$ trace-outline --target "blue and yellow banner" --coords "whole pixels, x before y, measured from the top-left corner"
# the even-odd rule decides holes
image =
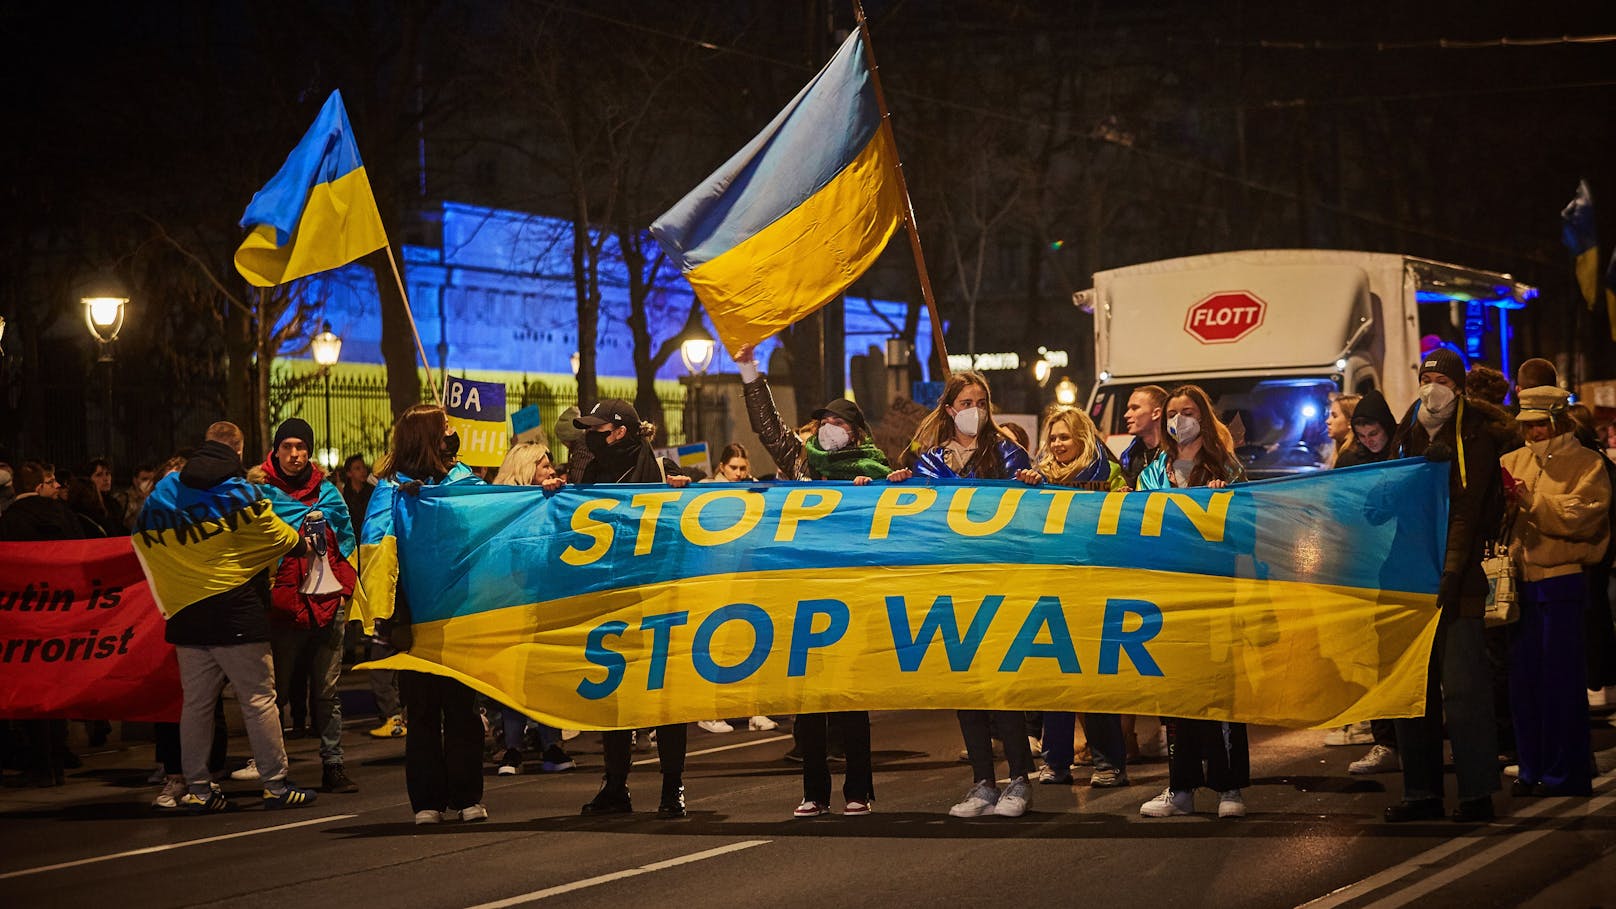
[[[446,674],[548,723],[573,728],[624,728],[725,716],[869,709],[960,708],[1059,709],[1208,718],[1298,726],[1337,726],[1367,718],[1420,716],[1447,531],[1446,465],[1409,460],[1223,489],[1112,493],[1004,482],[711,484],[683,488],[617,485],[568,488],[554,495],[523,487],[445,486],[400,499],[394,509],[401,580],[413,609],[415,647],[381,665]]]
[[[766,339],[835,298],[872,265],[903,218],[905,200],[894,176],[898,159],[889,126],[882,121],[860,32],[854,31],[831,60],[756,137],[652,225],[651,232],[686,277],[730,351]]]
[[[276,512],[271,497],[280,491],[235,477],[206,490],[184,486],[177,471],[159,480],[139,513],[132,540],[154,600],[166,619],[201,599],[235,589],[260,572],[274,568],[284,554],[297,547],[298,531]]]
[[[339,91],[332,91],[313,124],[272,179],[251,200],[239,224],[250,232],[235,254],[235,266],[248,282],[258,287],[272,286],[341,266],[388,244],[382,222]]]
[[[458,458],[461,463],[481,467],[499,467],[509,449],[510,427],[507,421],[506,386],[499,382],[481,382],[451,375],[446,382],[444,404],[450,428],[458,433],[460,440]]]

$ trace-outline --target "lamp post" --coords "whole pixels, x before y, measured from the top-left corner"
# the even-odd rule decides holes
[[[1075,405],[1078,395],[1078,386],[1067,377],[1063,377],[1061,381],[1056,385],[1055,392],[1056,401],[1063,406],[1070,406]]]
[[[692,421],[697,435],[701,433],[700,415],[701,381],[714,356],[715,350],[715,340],[699,321],[687,330],[680,345],[681,358],[691,378],[691,387],[694,398],[692,406]],[[695,441],[688,430],[685,434],[687,444]]]
[[[337,456],[332,435],[331,402],[331,368],[339,361],[342,339],[331,331],[331,324],[327,321],[322,324],[322,331],[314,336],[311,342],[312,357],[321,368],[324,380],[324,396],[325,418],[324,436],[331,453],[324,459],[326,470],[332,470]]]
[[[104,408],[103,412],[105,451],[107,457],[111,456],[113,437],[113,356],[110,345],[116,340],[124,324],[129,295],[127,288],[114,274],[102,273],[93,277],[81,285],[80,301],[84,308],[86,324],[92,335],[99,343],[98,362],[105,364]]]

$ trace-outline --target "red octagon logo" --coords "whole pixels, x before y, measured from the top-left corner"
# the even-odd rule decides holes
[[[1266,308],[1265,302],[1250,291],[1219,291],[1208,296],[1188,309],[1184,329],[1204,344],[1232,343],[1239,340],[1263,324]]]

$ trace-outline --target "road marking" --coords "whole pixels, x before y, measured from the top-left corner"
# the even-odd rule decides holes
[[[692,757],[710,754],[792,739],[792,735],[786,734],[701,750],[693,751],[687,751],[686,757]],[[653,764],[660,760],[656,756],[632,762],[634,766]]]
[[[358,817],[353,814],[342,814],[297,822],[180,842],[165,844],[49,865],[0,873],[1,880],[102,862],[116,859],[157,853],[187,847],[235,839],[259,834],[304,827]]]
[[[1303,904],[1297,909],[1329,909],[1357,899],[1416,872],[1426,869],[1453,854],[1492,838],[1480,832],[1470,832],[1442,843],[1399,864]],[[1373,904],[1384,909],[1405,904],[1415,897],[1470,872],[1503,852],[1519,848],[1558,829],[1550,828],[1504,834],[1499,842],[1447,869],[1437,872],[1425,881],[1414,884]],[[1529,818],[1562,807],[1577,808],[1579,800],[1541,799],[1509,816],[1516,818]],[[1584,803],[1591,814],[1616,801],[1616,795],[1604,795]],[[1604,781],[1596,790],[1608,788],[1616,777]]]
[[[595,886],[704,860],[766,844],[772,841],[762,840],[749,840],[686,855],[625,870],[598,876],[474,906],[469,909],[503,909],[560,895]]]

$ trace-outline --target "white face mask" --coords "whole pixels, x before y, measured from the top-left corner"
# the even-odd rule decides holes
[[[1201,430],[1200,422],[1193,417],[1182,414],[1176,414],[1169,418],[1167,428],[1169,433],[1178,444],[1185,445],[1193,442],[1199,437]]]
[[[955,426],[959,433],[972,437],[977,436],[982,426],[983,412],[981,408],[971,407],[956,412],[953,416]]]
[[[1423,409],[1428,410],[1433,417],[1444,419],[1451,413],[1457,399],[1455,392],[1447,386],[1432,382],[1420,386],[1418,395]]]
[[[12,482],[13,476],[12,472],[9,470],[0,470],[0,486],[8,485]]]
[[[817,438],[820,448],[828,452],[840,450],[848,446],[852,440],[851,435],[847,429],[833,424],[825,423],[818,428]]]

